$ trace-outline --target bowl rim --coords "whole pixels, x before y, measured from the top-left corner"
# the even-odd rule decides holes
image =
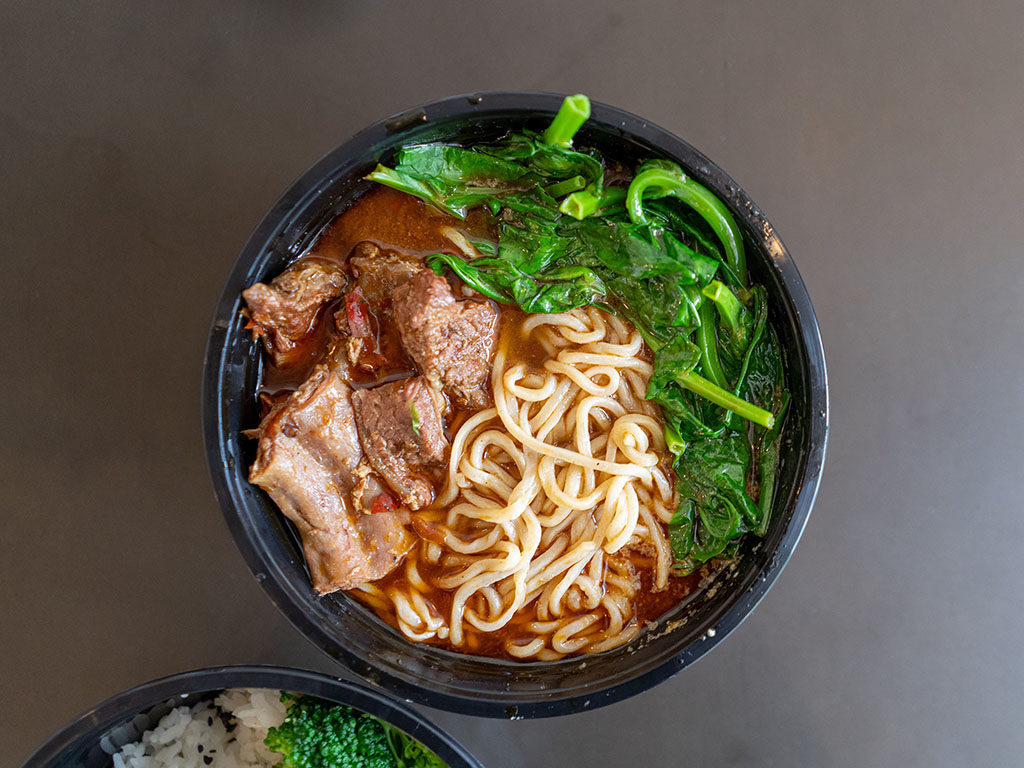
[[[384,693],[353,682],[311,670],[269,665],[230,665],[185,671],[146,682],[111,696],[78,716],[50,736],[23,764],[23,768],[56,768],[63,754],[86,739],[94,739],[97,744],[104,733],[121,723],[171,699],[179,699],[184,703],[193,703],[192,695],[230,688],[269,688],[311,695],[358,709],[398,728],[427,746],[453,768],[482,768],[482,764],[453,737],[407,705]]]
[[[528,91],[502,91],[460,94],[436,100],[389,116],[368,126],[325,155],[293,183],[259,223],[238,255],[214,314],[204,360],[203,383],[203,422],[209,469],[221,510],[236,544],[260,585],[293,626],[330,658],[363,677],[422,704],[471,715],[494,717],[546,717],[567,714],[610,704],[639,693],[666,680],[716,647],[751,613],[778,578],[793,553],[809,518],[823,471],[829,427],[829,398],[825,357],[815,312],[800,273],[774,228],[742,188],[719,167],[685,140],[635,114],[592,100],[589,124],[597,123],[626,137],[637,137],[673,157],[684,157],[700,181],[713,190],[742,222],[771,261],[793,306],[806,358],[810,421],[805,467],[795,479],[796,500],[770,563],[703,636],[659,665],[627,679],[594,690],[535,702],[517,701],[513,708],[497,699],[487,701],[412,684],[370,663],[339,644],[298,607],[276,573],[281,570],[262,542],[235,511],[238,491],[227,470],[230,460],[220,437],[225,433],[221,403],[232,313],[239,296],[230,287],[244,277],[250,264],[273,243],[282,229],[281,218],[289,211],[308,202],[320,192],[323,182],[346,160],[411,128],[452,117],[493,112],[554,115],[565,94]]]

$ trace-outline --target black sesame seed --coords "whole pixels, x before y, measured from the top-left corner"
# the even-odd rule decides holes
[[[205,747],[201,744],[200,743],[197,747],[198,752],[201,753],[203,752],[204,748]]]
[[[212,715],[211,717],[210,715],[208,718],[208,726],[212,727],[213,719]]]

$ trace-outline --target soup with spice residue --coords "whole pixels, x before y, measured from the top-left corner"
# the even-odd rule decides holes
[[[770,511],[781,412],[786,400],[777,341],[765,318],[764,290],[747,284],[740,239],[685,175],[661,160],[633,172],[548,134],[560,124],[557,117],[549,132],[510,134],[496,142],[467,148],[441,144],[412,145],[400,151],[394,168],[381,166],[368,177],[379,183],[332,221],[307,252],[274,279],[245,290],[249,328],[263,342],[267,363],[259,394],[263,410],[250,480],[266,490],[299,531],[314,588],[322,594],[344,590],[410,639],[478,655],[542,661],[612,649],[630,641],[679,603],[730,555],[741,535],[763,535]]]

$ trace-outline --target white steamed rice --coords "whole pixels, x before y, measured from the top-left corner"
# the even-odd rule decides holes
[[[215,698],[189,706],[176,707],[163,717],[154,729],[145,731],[139,741],[124,746],[112,757],[114,768],[269,768],[280,761],[281,756],[268,750],[263,742],[270,727],[279,726],[285,719],[286,707],[280,700],[280,691],[262,689],[228,689]],[[233,726],[230,731],[222,719],[222,713]]]

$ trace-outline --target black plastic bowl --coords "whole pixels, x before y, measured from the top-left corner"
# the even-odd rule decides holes
[[[255,575],[287,618],[320,649],[365,678],[424,704],[477,715],[515,717],[553,716],[600,706],[640,692],[664,680],[707,653],[751,612],[778,576],[796,546],[809,515],[822,471],[828,428],[828,397],[824,355],[810,298],[788,252],[756,205],[731,178],[686,142],[636,116],[603,104],[593,104],[592,116],[576,137],[576,146],[591,146],[628,163],[654,157],[671,158],[726,202],[743,230],[751,279],[767,287],[771,318],[784,352],[787,383],[792,399],[783,434],[778,484],[770,527],[765,539],[746,538],[737,564],[631,644],[606,653],[551,662],[519,663],[470,656],[410,642],[344,594],[319,598],[312,589],[297,537],[268,496],[245,479],[257,446],[241,434],[259,422],[254,393],[261,369],[260,351],[243,328],[241,291],[256,281],[271,279],[312,244],[323,227],[371,186],[361,178],[403,144],[435,140],[462,142],[494,138],[510,130],[544,128],[558,108],[563,96],[539,93],[484,93],[442,99],[374,124],[326,156],[297,181],[265,217],[243,249],[228,280],[213,323],[204,372],[204,420],[209,463],[220,504],[237,543]]]
[[[111,768],[110,747],[119,748],[140,739],[143,731],[155,727],[160,718],[172,708],[165,704],[173,699],[174,706],[191,705],[214,696],[226,688],[267,688],[311,695],[348,706],[374,716],[396,727],[431,749],[452,768],[481,768],[481,764],[457,742],[412,709],[376,691],[312,671],[266,666],[230,666],[189,671],[149,682],[116,695],[81,715],[49,738],[24,764],[24,768]]]

